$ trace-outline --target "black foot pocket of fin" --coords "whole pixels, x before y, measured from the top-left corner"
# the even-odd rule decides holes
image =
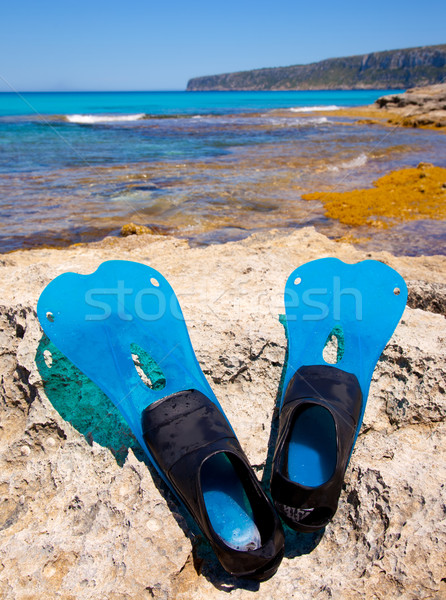
[[[279,429],[272,470],[271,491],[277,510],[287,525],[297,530],[308,532],[323,528],[335,514],[350,454],[354,443],[362,405],[362,394],[357,378],[353,375],[331,366],[318,365],[299,368],[291,380],[286,391],[279,421]]]
[[[224,415],[214,403],[198,390],[189,390],[168,396],[147,407],[142,413],[142,426],[144,440],[151,455],[171,486],[185,505],[211,544],[223,567],[232,575],[259,580],[270,578],[277,569],[283,556],[284,539],[282,527],[271,503],[264,493],[236,437]]]

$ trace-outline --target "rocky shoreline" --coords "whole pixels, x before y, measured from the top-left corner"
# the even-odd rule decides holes
[[[375,103],[378,108],[399,117],[402,125],[412,127],[425,127],[446,128],[446,84],[439,84],[437,85],[408,89],[405,93],[386,96],[378,98]]]
[[[210,599],[216,597],[283,599],[441,599],[446,592],[444,577],[446,480],[446,393],[444,345],[446,337],[446,256],[395,257],[387,253],[364,253],[347,244],[333,242],[309,227],[290,233],[272,231],[253,235],[242,241],[191,249],[186,241],[154,235],[128,236],[60,249],[40,249],[3,254],[0,261],[1,309],[0,314],[1,416],[0,595],[7,600],[34,597],[61,599]],[[88,422],[82,432],[58,411],[35,361],[43,338],[34,310],[41,291],[50,280],[64,271],[91,272],[103,261],[117,258],[147,263],[161,271],[169,280],[179,297],[198,359],[234,427],[258,475],[266,482],[271,456],[270,432],[276,416],[274,408],[286,347],[284,331],[277,316],[283,311],[283,289],[287,275],[299,264],[325,256],[336,256],[348,262],[376,257],[397,269],[409,284],[409,303],[402,319],[380,359],[374,376],[364,422],[346,477],[339,510],[323,535],[305,535],[287,531],[286,556],[274,579],[258,585],[228,577],[179,508],[122,430],[124,461],[118,461],[116,449],[99,440],[97,433],[107,425],[107,419]],[[85,390],[65,374],[65,385],[81,397]]]
[[[374,123],[396,126],[431,129],[441,132],[446,132],[446,83],[409,89],[403,93],[379,97],[373,105],[339,109],[328,112],[320,111],[316,114],[327,116],[350,117],[357,118],[359,123],[375,124]],[[307,116],[314,115],[314,113],[308,113]]]

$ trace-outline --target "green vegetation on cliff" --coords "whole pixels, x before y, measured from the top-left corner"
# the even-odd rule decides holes
[[[333,58],[310,64],[271,68],[199,77],[188,80],[187,91],[214,90],[308,90],[331,89],[375,89],[406,88],[443,82],[446,75],[446,44],[439,45],[387,51],[341,58]]]

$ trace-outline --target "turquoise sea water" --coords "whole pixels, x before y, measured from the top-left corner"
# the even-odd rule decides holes
[[[323,105],[331,105],[350,106],[372,104],[377,97],[396,90],[362,90],[358,91],[302,91],[280,92],[59,92],[0,93],[0,115],[31,115],[37,113],[44,115],[60,115],[77,113],[84,114],[130,114],[165,115],[226,114],[282,108]]]
[[[391,169],[416,165],[422,160],[446,166],[446,136],[435,132],[353,123],[352,119],[333,116],[335,107],[369,104],[390,90],[361,91],[285,92],[242,92],[50,93],[0,94],[0,251],[43,245],[57,245],[99,239],[108,234],[117,235],[123,225],[131,221],[152,226],[154,231],[186,237],[194,244],[216,243],[249,235],[250,231],[274,227],[287,229],[311,225],[333,238],[348,233],[346,228],[326,218],[321,204],[301,200],[302,193],[323,190],[340,190],[371,185],[372,181]],[[446,252],[444,223],[430,221],[405,224],[373,235],[366,245],[409,254]],[[359,230],[354,234],[366,237],[370,232]]]

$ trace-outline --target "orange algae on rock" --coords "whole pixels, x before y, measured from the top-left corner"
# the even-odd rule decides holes
[[[142,225],[136,224],[132,222],[122,226],[120,234],[121,236],[138,235],[149,234],[154,233],[152,228]]]
[[[312,193],[301,196],[305,200],[318,200],[324,204],[326,216],[351,226],[369,225],[382,228],[388,227],[392,222],[425,219],[432,219],[441,220],[446,218],[446,169],[421,162],[416,168],[407,168],[391,172],[374,182],[374,188],[342,192]]]
[[[352,233],[350,232],[348,233],[341,236],[342,237],[333,238],[335,242],[339,243],[343,243],[354,244],[364,243],[370,240],[371,238],[370,236],[366,237],[361,236],[363,237],[356,236]]]

